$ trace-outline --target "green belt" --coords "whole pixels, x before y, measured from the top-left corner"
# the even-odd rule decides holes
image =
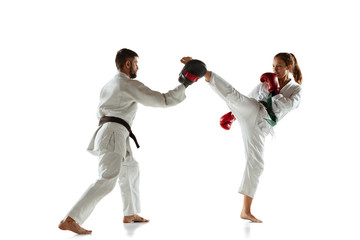
[[[265,119],[271,126],[275,126],[277,124],[278,120],[278,119],[274,112],[273,113],[272,102],[272,98],[273,94],[272,92],[268,95],[267,100],[267,102],[263,101],[260,101],[260,103],[261,103],[265,106],[266,110],[269,115],[271,119]]]

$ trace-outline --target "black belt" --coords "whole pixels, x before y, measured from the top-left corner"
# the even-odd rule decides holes
[[[266,110],[268,113],[271,119],[265,119],[271,126],[275,126],[277,124],[278,120],[278,119],[274,112],[273,113],[272,104],[272,99],[273,93],[270,93],[267,98],[267,102],[263,101],[260,101],[260,103],[261,103],[265,106]]]
[[[114,117],[105,116],[101,118],[99,122],[99,126],[100,126],[107,122],[114,122],[123,125],[129,131],[130,135],[129,135],[134,141],[138,149],[140,147],[135,136],[132,132],[130,125],[124,120],[120,118]]]

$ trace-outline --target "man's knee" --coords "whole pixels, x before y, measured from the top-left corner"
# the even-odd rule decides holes
[[[110,180],[115,179],[115,182],[118,177],[120,173],[121,161],[121,157],[119,154],[113,153],[108,153],[102,156],[101,157],[99,167],[99,179]]]
[[[114,188],[116,184],[116,178],[107,179],[103,178],[99,178],[95,184],[98,185],[98,189],[99,188],[106,194],[110,193]]]

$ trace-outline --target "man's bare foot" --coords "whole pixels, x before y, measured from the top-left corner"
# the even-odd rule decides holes
[[[249,220],[256,223],[262,223],[262,221],[254,217],[250,212],[246,213],[245,211],[242,211],[240,217],[243,219]]]
[[[91,230],[87,230],[81,227],[75,220],[68,216],[67,218],[61,221],[58,227],[62,230],[68,230],[78,234],[91,234],[92,232]]]
[[[124,216],[123,221],[123,223],[141,222],[149,222],[149,220],[143,218],[136,214],[134,215],[128,216]]]

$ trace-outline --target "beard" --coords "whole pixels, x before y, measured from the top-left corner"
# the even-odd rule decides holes
[[[131,65],[130,74],[130,78],[133,79],[137,77],[137,75],[132,66]]]
[[[136,73],[130,73],[130,78],[133,79],[137,77]]]

